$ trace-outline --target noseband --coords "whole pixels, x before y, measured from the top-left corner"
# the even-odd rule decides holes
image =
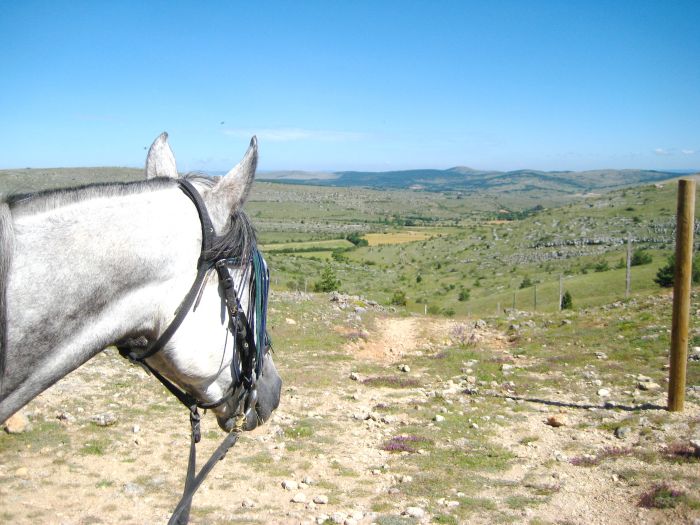
[[[242,255],[233,253],[231,248],[215,249],[219,241],[202,197],[193,185],[186,179],[178,179],[179,188],[193,201],[199,215],[202,232],[201,252],[197,264],[197,275],[189,291],[179,306],[171,323],[156,340],[144,346],[132,341],[117,346],[121,355],[144,367],[160,381],[190,411],[191,439],[190,455],[184,493],[168,524],[187,523],[193,494],[217,461],[223,458],[229,448],[235,444],[239,433],[243,430],[247,418],[257,405],[257,392],[256,381],[262,373],[265,354],[271,343],[266,331],[267,302],[269,287],[269,274],[266,263],[255,246],[249,260],[244,260]],[[203,402],[178,387],[152,367],[146,360],[164,348],[182,323],[189,311],[197,306],[206,276],[213,268],[217,273],[229,319],[228,330],[233,338],[233,355],[231,363],[232,382],[222,398],[214,402]],[[231,401],[236,408],[234,427],[196,477],[194,476],[195,464],[195,444],[201,440],[199,408],[208,409],[217,407]],[[235,264],[246,266],[241,280],[249,276],[250,296],[248,314],[243,311],[229,267]]]

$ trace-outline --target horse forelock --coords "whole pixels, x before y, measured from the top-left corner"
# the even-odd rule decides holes
[[[242,208],[233,210],[229,217],[227,227],[223,234],[217,237],[211,250],[207,256],[230,257],[240,258],[244,264],[250,260],[253,252],[257,244],[257,235],[254,227],[248,216]],[[211,177],[196,173],[189,173],[184,177],[196,186],[200,184],[203,188],[210,189],[214,187],[221,177]]]

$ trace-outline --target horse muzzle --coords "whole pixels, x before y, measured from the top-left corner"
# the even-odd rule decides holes
[[[272,413],[279,405],[281,393],[282,381],[274,365],[271,355],[267,355],[264,362],[261,376],[256,385],[257,400],[251,400],[245,412],[245,419],[244,430],[253,430],[259,425],[267,421],[271,417]],[[217,420],[220,427],[227,432],[233,431],[238,420],[237,414],[240,413],[237,407],[227,406],[225,412],[221,414],[217,414]]]

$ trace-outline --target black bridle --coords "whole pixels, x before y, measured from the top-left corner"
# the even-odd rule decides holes
[[[133,340],[117,345],[121,355],[144,367],[160,381],[190,411],[191,439],[189,459],[184,492],[168,524],[183,524],[188,523],[192,497],[212,468],[236,442],[239,434],[243,429],[248,416],[255,410],[257,399],[256,379],[261,375],[264,356],[269,342],[265,330],[257,341],[247,315],[242,309],[229,268],[230,263],[252,264],[257,257],[259,262],[263,258],[254,247],[251,261],[244,261],[240,255],[214,249],[218,240],[211,220],[202,197],[193,185],[187,179],[178,179],[179,188],[193,201],[199,215],[202,232],[202,243],[200,256],[197,265],[197,275],[190,289],[178,308],[172,322],[156,340],[144,346]],[[233,356],[231,364],[232,383],[222,398],[214,402],[203,402],[174,384],[150,365],[146,360],[163,349],[180,326],[191,309],[195,307],[202,292],[206,276],[213,268],[217,272],[229,318],[229,329],[233,339]],[[208,409],[217,407],[230,401],[238,410],[234,415],[236,422],[233,428],[195,477],[196,445],[201,439],[199,408]],[[267,281],[263,286],[267,292]]]

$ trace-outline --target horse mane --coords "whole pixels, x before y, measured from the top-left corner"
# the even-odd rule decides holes
[[[31,214],[55,209],[75,203],[97,198],[129,195],[166,188],[175,185],[175,180],[168,178],[155,178],[153,179],[133,182],[95,183],[60,189],[44,190],[36,192],[12,194],[5,199],[12,211],[15,212]]]
[[[10,209],[6,202],[0,201],[0,397],[3,393],[7,334],[6,324],[7,318],[6,311],[6,300],[7,278],[13,254],[14,238]]]
[[[63,189],[46,190],[32,193],[13,194],[6,198],[7,205],[15,213],[36,213],[54,209],[90,199],[123,196],[172,187],[177,184],[176,179],[160,177],[142,181],[115,183],[97,183]],[[233,212],[229,218],[228,227],[222,235],[218,237],[212,249],[215,254],[239,258],[245,262],[249,261],[256,244],[256,233],[248,216],[241,208]],[[198,173],[188,173],[184,178],[209,190],[219,181],[221,177],[211,177]]]

